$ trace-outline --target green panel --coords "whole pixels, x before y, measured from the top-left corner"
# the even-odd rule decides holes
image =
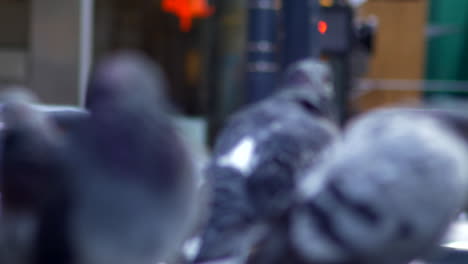
[[[445,34],[429,38],[428,42],[426,58],[426,79],[431,80],[468,80],[468,0],[430,0],[428,24],[434,26],[445,26],[458,28],[458,30],[450,34]],[[446,96],[454,95],[454,93],[432,92],[430,95],[440,94]],[[463,94],[464,98],[467,95]],[[462,95],[457,93],[455,95]]]

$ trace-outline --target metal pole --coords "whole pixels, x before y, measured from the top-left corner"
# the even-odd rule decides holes
[[[79,30],[80,34],[79,53],[78,85],[79,93],[79,105],[84,107],[84,100],[86,92],[88,79],[89,74],[92,63],[93,55],[93,38],[94,16],[94,0],[80,0],[80,26]]]
[[[335,75],[334,80],[336,89],[335,90],[336,105],[338,113],[338,120],[341,125],[345,125],[345,124],[351,115],[350,101],[350,97],[352,86],[352,80],[350,66],[350,54],[342,54],[344,55],[336,56],[332,57],[331,62],[332,67]]]
[[[248,0],[248,21],[247,54],[246,99],[247,103],[253,103],[266,97],[272,93],[275,88],[277,78],[278,66],[277,48],[278,32],[278,12],[280,4],[278,0]]]
[[[247,0],[222,0],[215,2],[216,11],[213,17],[205,21],[207,24],[205,30],[205,43],[210,43],[205,51],[205,62],[206,68],[205,83],[209,92],[208,104],[209,128],[209,143],[213,143],[220,128],[222,128],[228,116],[236,110],[244,99],[244,91],[238,89],[243,86],[245,73],[244,68],[244,63],[246,31],[246,15]]]
[[[320,35],[317,29],[317,24],[320,19],[320,6],[317,0],[285,0],[283,4],[282,12],[283,16],[284,33],[283,52],[282,65],[283,63],[283,70],[293,63],[306,58],[318,58],[320,55]]]
[[[313,58],[320,58],[321,54],[321,47],[320,38],[321,36],[318,30],[318,24],[321,19],[321,10],[322,8],[318,0],[310,0],[308,1],[309,5],[309,32],[310,40],[309,44],[310,52],[310,56]]]

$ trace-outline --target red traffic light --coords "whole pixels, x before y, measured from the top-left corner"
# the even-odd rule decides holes
[[[167,12],[172,13],[178,16],[180,21],[180,27],[181,31],[186,32],[190,31],[192,24],[192,20],[195,18],[204,18],[208,17],[212,15],[214,11],[214,7],[210,6],[205,0],[162,0],[161,5],[163,11]]]
[[[320,20],[317,25],[317,28],[320,34],[324,35],[327,32],[328,28],[328,23],[322,20]]]

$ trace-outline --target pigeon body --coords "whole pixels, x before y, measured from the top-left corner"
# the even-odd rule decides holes
[[[323,109],[322,101],[332,99],[322,96],[322,87],[314,87],[318,85],[325,85],[327,80],[318,78],[312,82],[309,78],[290,78],[295,81],[286,86],[277,94],[245,109],[232,116],[218,137],[213,152],[213,156],[207,170],[208,178],[213,187],[213,197],[211,207],[211,214],[204,232],[201,237],[201,247],[195,262],[200,263],[210,260],[236,258],[237,263],[243,263],[248,256],[252,246],[269,228],[269,223],[281,218],[291,205],[294,199],[294,191],[301,171],[312,167],[321,150],[337,136],[338,130],[333,122],[329,119],[329,109]],[[297,70],[307,74],[309,63],[303,63],[292,70],[291,75]]]
[[[86,155],[86,168],[92,168],[96,173],[85,178],[77,178],[75,193],[77,210],[72,213],[74,236],[81,259],[79,263],[149,263],[171,259],[185,237],[192,219],[194,176],[192,161],[185,146],[167,114],[162,95],[165,87],[161,71],[147,59],[137,54],[125,53],[108,59],[99,64],[91,78],[87,103],[90,117],[73,137],[80,146],[78,155]],[[104,249],[98,245],[107,245]]]
[[[449,225],[465,202],[467,182],[467,151],[461,138],[452,131],[450,127],[429,115],[401,110],[383,110],[371,113],[359,119],[350,126],[345,133],[343,141],[339,142],[327,152],[327,161],[309,174],[301,184],[300,191],[303,201],[291,214],[290,235],[291,244],[301,261],[308,263],[364,264],[376,263],[403,264],[430,251],[437,244]]]

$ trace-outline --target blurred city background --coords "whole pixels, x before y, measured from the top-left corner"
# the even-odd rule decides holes
[[[161,64],[168,78],[170,96],[176,108],[189,126],[197,131],[194,135],[203,141],[208,140],[229,114],[245,103],[256,100],[274,90],[275,79],[287,64],[302,57],[317,56],[334,65],[336,89],[342,91],[340,104],[349,104],[343,110],[347,115],[391,104],[414,103],[430,98],[463,98],[468,87],[467,52],[465,46],[468,30],[468,0],[428,0],[310,1],[302,1],[188,0],[0,0],[0,87],[14,84],[25,85],[36,93],[48,104],[81,104],[88,73],[94,62],[111,51],[122,49],[141,49]],[[255,13],[253,2],[272,12],[268,15]],[[266,32],[271,41],[254,41],[255,37]],[[256,56],[251,53],[270,51],[272,56]],[[310,38],[294,39],[298,32]],[[342,47],[328,47],[331,43],[341,43]],[[335,14],[329,14],[334,7],[341,7]],[[263,77],[253,76],[252,72],[268,75]],[[307,13],[299,8],[308,4]],[[250,87],[265,90],[253,92]],[[299,23],[301,18],[309,23]],[[326,34],[335,35],[326,39]]]
[[[391,207],[384,207],[381,211],[373,211],[374,206],[377,208],[380,204],[374,204],[372,200],[375,194],[376,201],[385,195],[380,196],[380,186],[389,173],[394,179],[390,188],[396,188],[389,194],[404,198],[392,200],[393,196],[388,195],[389,204],[394,202],[403,209],[406,201],[414,200],[416,203],[409,203],[407,211],[402,210],[401,217],[404,220],[395,225],[399,239],[410,241],[413,235],[419,238],[419,226],[410,222],[412,215],[411,207],[422,208],[422,211],[430,213],[422,214],[425,217],[431,213],[431,217],[424,218],[429,223],[438,217],[433,217],[434,214],[444,220],[447,216],[444,205],[449,212],[456,204],[451,204],[451,197],[460,198],[460,205],[464,196],[456,197],[459,194],[449,188],[453,185],[453,190],[460,190],[460,193],[466,193],[460,174],[464,173],[466,157],[464,148],[468,137],[465,115],[451,115],[448,112],[428,112],[436,120],[439,113],[442,117],[445,113],[447,124],[453,122],[450,130],[457,130],[462,137],[458,138],[448,132],[445,134],[442,128],[440,134],[428,133],[429,137],[424,132],[434,128],[424,123],[412,123],[414,119],[408,118],[402,127],[409,137],[393,141],[376,140],[375,146],[371,139],[367,146],[360,142],[350,145],[349,149],[343,148],[337,157],[345,157],[347,162],[354,165],[354,155],[361,158],[363,166],[343,167],[341,172],[340,162],[337,166],[334,159],[327,160],[315,159],[318,157],[319,149],[308,150],[304,148],[304,156],[302,150],[304,139],[299,137],[292,145],[288,140],[282,141],[275,138],[276,134],[283,135],[275,129],[285,129],[280,132],[289,132],[289,124],[297,124],[298,132],[307,125],[302,119],[292,119],[300,123],[288,123],[278,125],[272,116],[277,117],[283,114],[282,103],[287,107],[289,99],[294,102],[293,112],[284,111],[284,116],[298,114],[303,112],[312,113],[311,124],[321,125],[332,144],[337,137],[339,125],[345,124],[352,116],[379,108],[396,105],[398,106],[423,106],[425,103],[447,103],[453,107],[468,109],[468,49],[466,47],[468,37],[468,0],[0,0],[0,92],[12,86],[26,87],[39,97],[41,102],[48,105],[62,105],[83,107],[87,87],[93,87],[93,85],[88,85],[89,77],[97,62],[113,52],[123,50],[139,50],[161,65],[167,79],[168,87],[166,88],[173,107],[170,112],[180,130],[191,144],[194,160],[199,165],[198,170],[206,167],[213,171],[207,170],[208,176],[197,178],[196,188],[201,194],[193,204],[207,202],[211,197],[207,198],[203,187],[206,179],[220,182],[221,193],[224,192],[224,176],[234,176],[242,180],[232,185],[228,180],[225,185],[240,193],[239,197],[249,197],[246,201],[258,196],[263,199],[248,210],[258,211],[257,208],[267,208],[265,215],[268,215],[271,201],[272,208],[276,201],[267,195],[282,196],[282,188],[284,184],[287,188],[285,204],[296,202],[296,184],[302,188],[304,181],[293,178],[307,169],[296,164],[296,156],[309,158],[314,161],[307,165],[316,166],[322,161],[326,172],[330,174],[330,185],[321,185],[326,179],[321,169],[318,174],[320,184],[304,191],[308,195],[313,194],[321,187],[320,192],[324,195],[323,205],[331,215],[344,215],[339,210],[352,212],[349,223],[354,223],[354,214],[360,217],[356,219],[371,227],[366,234],[373,234],[373,230],[388,232],[375,223],[386,223],[387,212],[390,217],[387,219],[400,221],[400,218],[393,218]],[[144,150],[153,148],[161,152],[161,164],[165,165],[166,152],[178,143],[169,137],[156,137],[157,132],[165,133],[166,130],[160,130],[156,121],[154,127],[145,125],[147,120],[154,121],[160,114],[152,108],[156,103],[141,104],[144,106],[140,108],[131,103],[144,101],[146,93],[152,96],[151,90],[135,89],[135,94],[140,91],[140,97],[136,96],[128,104],[105,93],[107,86],[115,86],[117,93],[121,98],[129,95],[127,88],[133,85],[145,87],[147,83],[154,84],[151,80],[142,80],[143,86],[137,81],[113,76],[126,71],[140,78],[139,71],[132,72],[125,65],[102,70],[96,76],[94,87],[97,87],[95,106],[107,100],[98,101],[106,96],[116,102],[116,108],[111,107],[101,113],[92,113],[96,118],[98,126],[102,114],[103,120],[110,119],[113,126],[106,126],[106,122],[79,139],[93,147],[103,138],[110,140],[97,149],[102,156],[92,155],[94,148],[85,149],[83,160],[92,160],[96,157],[96,164],[102,162],[104,176],[120,175],[120,165],[124,168],[122,175],[132,178],[134,172],[158,170],[158,175],[167,176],[164,170],[152,164],[142,164],[139,159],[154,152]],[[283,78],[290,77],[290,87],[301,86],[299,78],[309,79],[305,83],[316,90],[312,96],[302,98],[287,94],[265,105],[269,113],[259,112],[259,120],[268,119],[268,128],[265,133],[257,136],[257,132],[265,128],[260,125],[257,126],[257,119],[245,119],[253,123],[252,130],[238,138],[239,141],[225,150],[209,153],[219,131],[225,126],[229,116],[245,106],[260,101],[285,87]],[[350,249],[341,242],[346,241],[338,237],[334,231],[328,228],[330,222],[340,227],[337,230],[361,230],[353,227],[347,229],[347,226],[334,223],[323,211],[324,210],[315,205],[314,195],[303,199],[311,198],[311,203],[307,200],[307,208],[317,207],[307,211],[311,221],[327,227],[322,231],[346,252]],[[308,76],[292,77],[285,71],[295,67],[290,66],[303,59],[311,58],[315,66],[303,66],[306,69],[294,69]],[[119,137],[112,138],[113,129],[125,133],[115,133],[117,135],[127,135],[126,132],[138,132],[129,137],[139,144],[133,144],[134,141],[128,140],[133,148],[129,148],[138,154],[134,155],[126,150],[127,144],[121,144]],[[120,189],[112,190],[112,177],[102,181],[110,186],[111,193],[123,201],[135,201],[138,204],[138,199],[128,198],[134,196],[132,187],[127,196],[120,195]],[[348,179],[348,172],[366,175],[362,180],[358,176],[357,181],[348,184],[344,192],[335,186],[341,186],[341,177]],[[434,143],[439,147],[436,139],[441,139],[441,151],[428,152],[426,155],[424,148],[427,142]],[[466,240],[466,221],[463,221],[459,231],[457,225],[452,233]],[[284,220],[274,214],[271,230],[277,230],[280,237],[284,235],[281,227],[278,230],[276,225]],[[368,182],[371,195],[362,197],[371,201],[361,207],[360,198],[361,190],[366,190]],[[107,146],[120,146],[116,152],[120,155],[106,164],[108,154],[115,152]],[[180,157],[175,147],[173,161],[177,166],[173,166],[176,172],[179,162],[183,165],[184,157]],[[262,178],[265,175],[281,175],[278,179],[279,185],[273,176],[273,185],[263,184],[268,182]],[[263,152],[258,151],[264,147],[272,149],[271,162],[268,154],[263,162]],[[10,141],[6,140],[15,149],[15,129],[10,128]],[[356,190],[358,203],[350,202],[354,197],[346,198],[346,190],[352,193]],[[375,118],[377,127],[388,121],[377,114]],[[398,132],[401,124],[398,119],[394,119],[391,128]],[[373,133],[363,134],[366,142],[368,136],[375,132],[385,134],[378,129],[364,127]],[[381,154],[382,163],[367,160],[376,156],[373,151]],[[317,140],[311,131],[310,136],[314,136],[321,148],[329,143],[319,137]],[[13,118],[8,119],[8,110],[5,115],[14,128],[16,115],[13,107]],[[80,128],[75,131],[72,123],[70,128],[71,139],[76,131],[80,137]],[[381,149],[394,148],[394,143],[399,143],[397,151],[381,151]],[[3,151],[14,158],[23,158],[15,152]],[[231,175],[231,169],[221,173],[216,170],[219,168],[232,168],[236,171]],[[354,151],[353,146],[364,145],[362,153]],[[268,245],[270,232],[265,232],[265,237],[261,241]],[[94,183],[92,180],[79,187],[85,190]],[[230,201],[238,202],[228,195],[228,198],[220,196],[229,205]],[[411,177],[406,177],[406,170],[410,171],[409,176],[424,176],[413,181]],[[297,147],[297,153],[290,155],[289,146]],[[285,215],[303,207],[287,208]],[[119,118],[109,118],[121,115],[130,123],[121,122]],[[333,165],[340,174],[336,184]],[[107,194],[95,192],[98,201]],[[247,152],[242,161],[231,161]],[[219,172],[220,178],[211,179],[209,173],[214,175]],[[432,202],[441,201],[441,211]],[[237,219],[237,211],[226,209]],[[302,235],[302,224],[298,224],[298,234]],[[439,232],[437,228],[429,229],[428,233]],[[299,242],[294,250],[303,251]],[[420,191],[427,200],[417,198]],[[191,157],[187,159],[187,167],[191,167]],[[261,176],[258,180],[251,176],[255,173]],[[266,197],[260,187],[266,186]],[[462,214],[460,220],[466,220],[467,214]],[[329,197],[337,201],[327,204]],[[418,210],[414,213],[415,219],[419,219]],[[263,255],[260,249],[251,251]],[[436,180],[426,182],[427,178],[433,177]],[[134,209],[128,211],[137,214],[141,213]],[[20,171],[27,166],[12,164],[20,167]],[[106,213],[95,214],[97,219]],[[299,104],[301,112],[294,112]],[[128,167],[122,160],[130,160]],[[201,170],[192,173],[198,177]],[[231,145],[229,133],[226,141]],[[284,183],[283,176],[288,175],[288,179]],[[421,245],[427,241],[423,235]],[[122,84],[122,88],[114,83],[114,81]],[[333,86],[333,94],[327,88]],[[82,144],[70,144],[73,148]],[[283,245],[281,246],[290,250],[292,247]],[[380,173],[365,169],[369,167]],[[325,63],[316,63],[317,58]],[[95,173],[93,165],[89,171]],[[48,157],[40,152],[38,156]],[[168,197],[175,195],[168,191]],[[148,206],[154,202],[148,199]],[[383,263],[383,262],[362,262],[362,263]],[[224,137],[220,141],[223,148]],[[208,214],[202,210],[198,214]],[[359,240],[359,236],[349,235]],[[278,216],[282,216],[283,213],[279,210]],[[450,141],[452,136],[458,140]],[[386,255],[378,253],[379,258]],[[329,107],[329,98],[333,107]],[[155,130],[145,131],[149,127]],[[102,208],[108,208],[104,202]],[[141,219],[147,219],[143,213]],[[291,226],[297,226],[292,220]],[[133,170],[133,163],[138,170]],[[394,248],[388,247],[390,253]],[[415,163],[412,154],[417,158]],[[80,163],[73,164],[78,168]],[[314,81],[320,85],[314,86]],[[81,120],[76,121],[81,126]],[[284,222],[289,226],[289,220]],[[452,164],[454,168],[445,164]],[[227,233],[230,240],[231,233]],[[134,123],[142,126],[133,126]],[[37,189],[34,185],[31,190]],[[113,205],[119,202],[112,201]],[[177,214],[177,217],[186,221]],[[364,189],[359,189],[360,184]],[[106,115],[111,111],[112,115]],[[311,173],[305,176],[315,175]],[[332,73],[330,77],[328,70]],[[217,193],[212,196],[216,198]],[[282,206],[282,199],[279,203]],[[136,116],[143,118],[140,120]],[[264,234],[254,236],[264,236]]]

